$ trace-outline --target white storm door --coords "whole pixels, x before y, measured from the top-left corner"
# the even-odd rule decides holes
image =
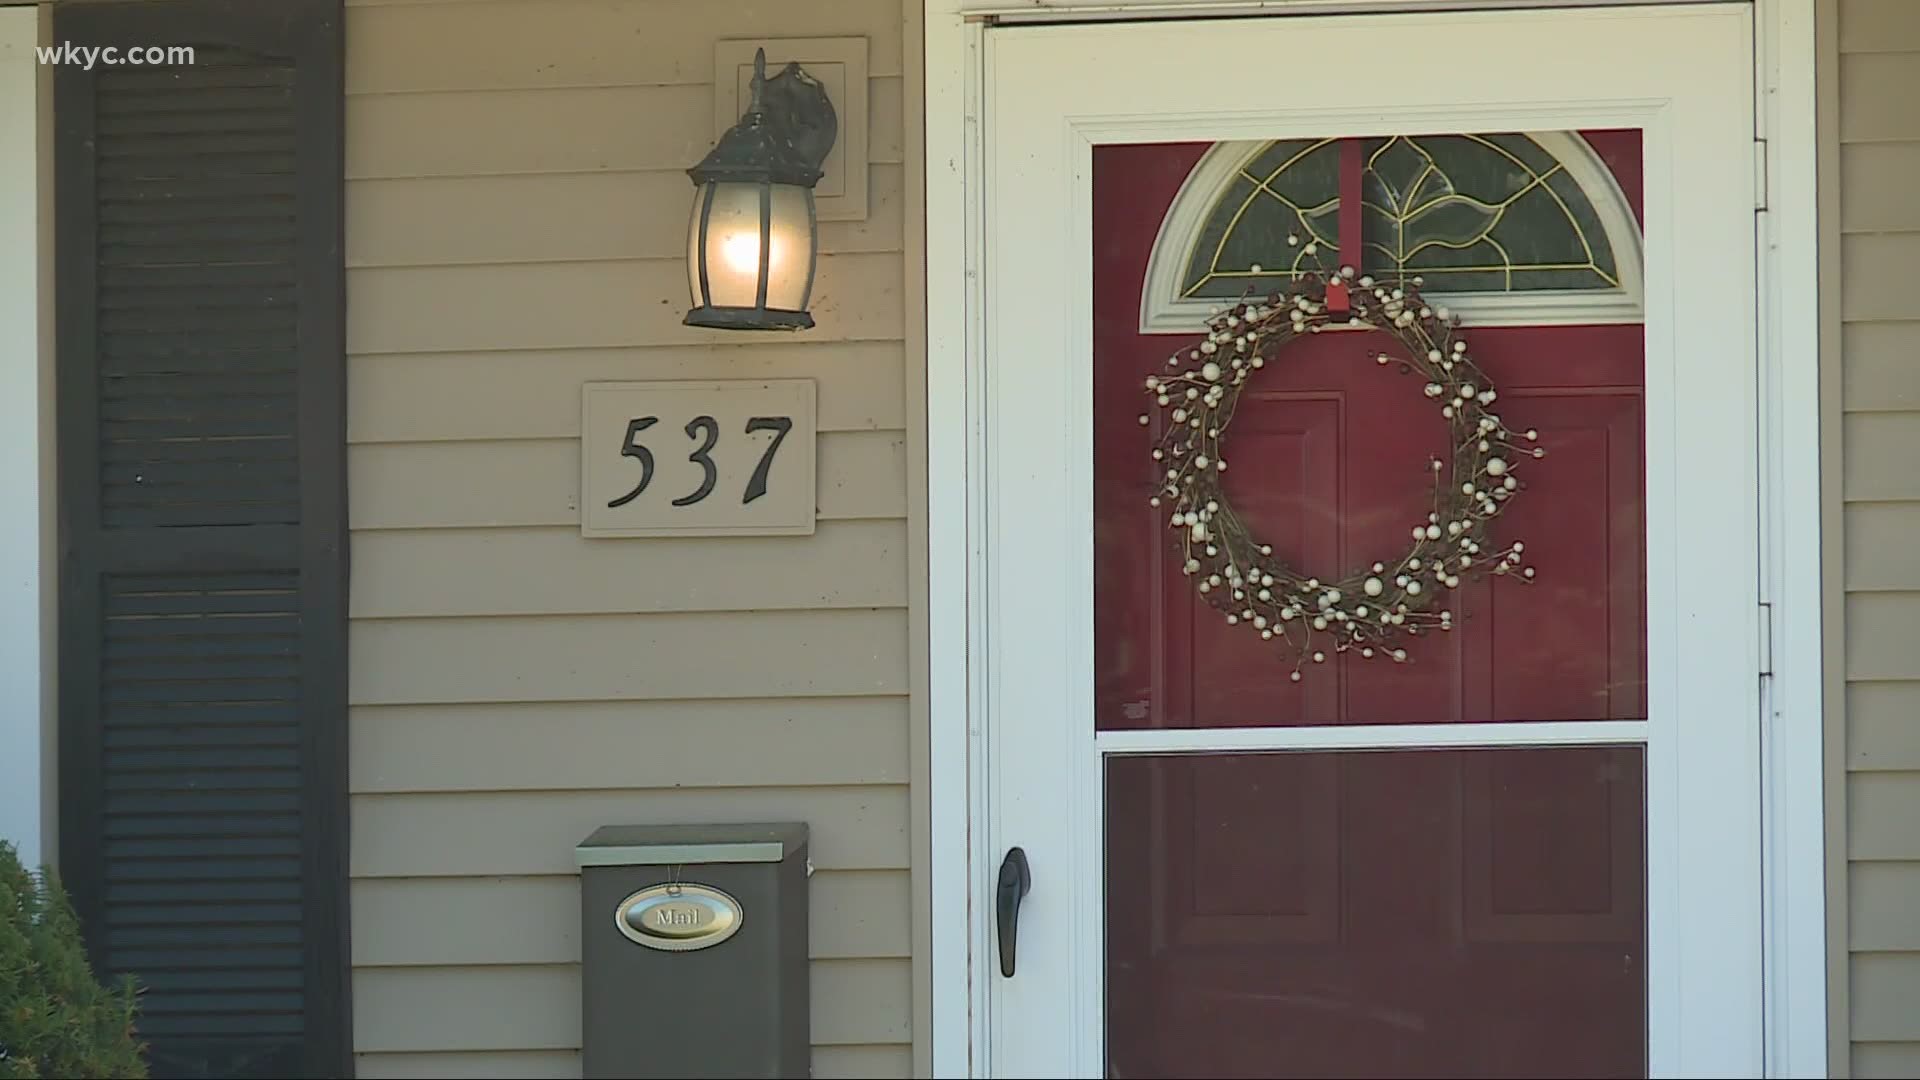
[[[1745,3],[1667,7],[992,27],[985,35],[984,460],[974,463],[985,488],[984,804],[973,834],[975,978],[985,1013],[975,1069],[998,1076],[1530,1074],[1760,1075],[1762,1044],[1752,23]],[[1211,668],[1247,637],[1192,597],[1152,510],[1120,501],[1153,445],[1132,355],[1196,338],[1143,321],[1144,248],[1183,174],[1178,157],[1221,142],[1312,148],[1350,140],[1372,183],[1387,183],[1392,154],[1464,147],[1453,183],[1464,192],[1478,149],[1561,146],[1575,136],[1605,162],[1637,222],[1637,239],[1580,263],[1535,259],[1529,272],[1636,277],[1637,312],[1584,325],[1564,312],[1463,319],[1462,333],[1498,353],[1503,406],[1552,448],[1514,508],[1544,540],[1529,549],[1541,577],[1527,591],[1462,593],[1463,628],[1398,670],[1344,655],[1304,670],[1273,652]],[[1392,372],[1347,374],[1335,354],[1377,334],[1344,334],[1243,404],[1226,456],[1246,453],[1227,489],[1277,530],[1282,557],[1325,561],[1334,575],[1388,554],[1363,545],[1368,512],[1395,513],[1391,483],[1366,487],[1383,439],[1417,446],[1422,432],[1384,421],[1410,392]],[[1016,846],[1032,870],[1013,933],[996,919],[993,876]],[[1302,223],[1336,221],[1332,203],[1288,205]],[[1278,168],[1245,177],[1250,188],[1279,185]],[[1504,265],[1526,262],[1524,233]]]

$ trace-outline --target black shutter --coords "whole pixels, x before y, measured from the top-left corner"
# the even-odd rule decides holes
[[[61,569],[60,643],[61,873],[75,898],[98,970],[134,975],[145,988],[140,1025],[156,1077],[345,1076],[352,1070],[347,988],[342,44],[338,0],[156,0],[56,5],[53,40],[84,46],[193,46],[193,65],[55,67],[57,361]]]

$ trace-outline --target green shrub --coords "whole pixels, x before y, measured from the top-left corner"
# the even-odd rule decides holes
[[[106,988],[92,976],[75,914],[64,892],[48,873],[34,874],[22,866],[15,847],[0,840],[0,1080],[35,1078],[143,1078],[148,1074],[133,1029],[138,994],[130,978],[117,988]]]

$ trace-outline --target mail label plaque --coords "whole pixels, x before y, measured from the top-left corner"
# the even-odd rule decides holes
[[[810,535],[816,530],[816,387],[811,379],[585,383],[582,394],[580,519],[585,537],[652,537]]]
[[[626,938],[647,947],[665,951],[691,951],[713,947],[737,933],[743,921],[743,909],[736,899],[722,890],[693,883],[659,884],[630,894],[616,906],[615,925]]]

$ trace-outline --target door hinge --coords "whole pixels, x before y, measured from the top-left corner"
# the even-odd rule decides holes
[[[1760,610],[1759,633],[1759,673],[1763,678],[1773,675],[1773,628],[1770,602],[1763,602],[1759,604]]]
[[[1764,211],[1768,209],[1769,196],[1768,187],[1768,145],[1766,139],[1755,139],[1754,144],[1755,159],[1754,163],[1755,195],[1755,211]]]

